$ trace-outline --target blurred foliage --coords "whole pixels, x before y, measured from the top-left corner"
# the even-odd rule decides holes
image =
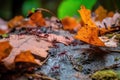
[[[92,9],[92,10],[96,9],[99,5],[102,5],[106,10],[111,11],[117,11],[115,10],[119,11],[120,7],[119,2],[120,4],[120,0],[89,0],[91,1],[85,0],[0,0],[0,17],[1,17],[5,19],[10,19],[17,15],[22,15],[26,16],[28,11],[32,9],[33,8],[37,8],[41,7],[49,10],[53,12],[57,15],[58,15],[59,18],[63,18],[65,16],[79,16],[78,12],[76,11],[80,9],[80,5],[85,5],[87,9]]]
[[[28,11],[29,11],[33,8],[40,8],[41,4],[40,0],[25,0],[25,1],[22,6],[22,11],[23,15],[27,15]]]
[[[79,16],[78,12],[76,11],[80,9],[80,5],[83,5],[87,7],[85,8],[91,9],[92,9],[92,8],[96,2],[98,0],[91,0],[90,2],[87,0],[75,0],[77,1],[71,0],[65,0],[62,2],[61,3],[59,6],[58,11],[58,17],[60,18],[64,18],[66,16]]]

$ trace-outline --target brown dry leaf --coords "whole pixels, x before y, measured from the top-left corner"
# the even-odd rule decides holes
[[[72,17],[64,17],[66,18],[62,19],[63,29],[66,30],[74,30],[76,28],[80,27],[80,25],[77,21],[76,18]]]
[[[113,11],[109,11],[111,12],[108,12],[107,17],[113,17],[114,16],[114,12]]]
[[[8,39],[1,39],[0,42],[9,41],[10,45],[12,45],[13,48],[8,56],[1,60],[8,69],[14,68],[14,67],[13,63],[14,65],[16,59],[16,61],[21,61],[25,62],[29,60],[29,62],[30,62],[34,63],[33,62],[39,65],[40,65],[44,64],[41,61],[41,59],[37,59],[33,60],[32,54],[35,58],[35,56],[42,58],[42,61],[44,58],[44,61],[47,56],[48,56],[48,52],[46,52],[50,49],[48,48],[53,46],[52,42],[54,41],[63,43],[67,45],[74,40],[72,39],[74,38],[71,38],[60,36],[53,34],[40,34],[39,36],[41,37],[37,37],[33,35],[20,35],[22,36],[16,35],[10,35],[10,38]],[[27,52],[24,51],[28,51],[28,49],[31,53],[31,54]],[[27,57],[27,59],[23,59],[25,58]],[[17,60],[16,58],[17,55]]]
[[[5,30],[1,30],[0,28],[0,34],[5,34],[7,32]]]
[[[38,26],[45,26],[45,19],[43,17],[42,13],[39,11],[38,11],[34,13],[30,16],[30,21],[31,21],[37,25]]]
[[[100,6],[95,10],[95,14],[98,16],[96,16],[96,20],[101,21],[107,16],[107,10],[106,10],[101,6]]]
[[[29,18],[25,18],[22,16],[17,16],[13,18],[13,19],[8,22],[8,26],[9,28],[18,27],[32,27],[41,26],[45,26],[45,19],[43,17],[42,13],[40,11],[36,11],[38,12],[32,13],[32,14]]]
[[[12,47],[9,43],[8,41],[3,41],[5,42],[0,42],[0,63],[1,61],[1,60],[7,57],[10,53],[12,49]]]
[[[8,22],[8,27],[10,28],[19,27],[22,23],[22,22],[24,19],[24,17],[22,16],[17,16],[15,17]]]
[[[71,37],[66,37],[59,35],[53,34],[40,34],[41,37],[46,40],[50,42],[54,42],[54,41],[62,43],[66,45],[69,45],[74,39]],[[45,36],[47,35],[47,37]]]
[[[36,63],[35,60],[35,59],[31,52],[29,51],[24,51],[22,52],[18,55],[17,56],[16,55],[15,62],[25,62]],[[27,57],[27,58],[26,59],[26,57]]]
[[[8,40],[10,44],[11,44],[13,48],[9,55],[10,56],[5,57],[7,58],[2,59],[2,61],[5,65],[7,68],[11,68],[14,67],[10,65],[14,64],[15,57],[21,53],[21,51],[29,51],[27,50],[31,51],[31,53],[37,56],[41,57],[45,59],[46,58],[48,54],[47,50],[49,50],[49,47],[52,47],[52,44],[49,42],[42,40],[38,41],[35,36],[26,35],[19,37],[21,36],[15,35],[11,35],[9,39]],[[39,65],[41,65],[41,62],[39,60],[35,60],[35,62]],[[7,41],[3,39],[1,40],[0,41],[0,42]],[[43,44],[45,45],[40,45]]]
[[[75,37],[75,38],[83,41],[90,44],[98,46],[105,46],[103,42],[99,39],[98,34],[98,28],[94,27],[90,27],[87,25],[86,25],[81,28],[80,29]]]

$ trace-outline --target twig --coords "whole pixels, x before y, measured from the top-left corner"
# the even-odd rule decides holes
[[[120,53],[120,50],[108,50],[111,52],[116,52]]]

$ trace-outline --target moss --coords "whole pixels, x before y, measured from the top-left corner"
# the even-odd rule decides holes
[[[117,73],[112,70],[104,70],[102,71],[98,71],[96,72],[91,76],[92,80],[119,80],[117,74]]]

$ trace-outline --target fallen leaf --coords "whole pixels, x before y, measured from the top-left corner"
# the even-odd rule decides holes
[[[5,34],[7,32],[5,31],[0,29],[0,34]]]
[[[109,11],[111,12],[108,12],[107,17],[113,17],[114,16],[114,12],[113,11]]]
[[[99,6],[95,11],[96,17],[97,22],[98,21],[102,21],[107,15],[107,10],[106,10],[101,6]]]
[[[1,39],[0,42],[7,41],[9,41],[10,44],[13,48],[8,56],[1,60],[8,69],[14,68],[15,60],[17,61],[21,61],[24,62],[28,61],[33,63],[33,62],[39,65],[42,65],[42,63],[40,59],[36,59],[36,57],[34,61],[34,58],[32,58],[36,56],[37,56],[44,59],[45,61],[45,59],[48,55],[48,52],[47,52],[51,46],[52,48],[53,46],[52,42],[60,42],[67,45],[73,41],[73,38],[66,37],[53,34],[47,34],[49,35],[42,33],[44,34],[40,34],[39,37],[33,36],[35,35],[20,35],[22,36],[16,35],[9,35],[11,36],[7,39]],[[25,52],[29,50],[31,52]],[[27,59],[23,59],[26,58],[26,54],[27,55]],[[31,56],[33,55],[33,57]],[[17,56],[17,60],[16,58]]]
[[[38,11],[34,13],[30,16],[30,21],[31,21],[37,25],[35,26],[45,26],[45,19],[44,19],[42,14],[41,11]]]
[[[115,34],[112,38],[108,39],[108,37],[103,36],[99,37],[101,40],[102,41],[105,43],[105,46],[110,47],[117,47],[118,45],[117,46],[118,42],[115,38],[116,36]]]
[[[41,26],[45,26],[45,19],[43,17],[42,13],[39,11],[32,13],[31,14],[28,18],[24,18],[23,16],[17,16],[12,19],[8,22],[8,26],[9,28],[20,27],[34,27]]]
[[[94,27],[90,27],[87,25],[86,25],[81,28],[79,30],[76,36],[75,37],[75,38],[83,41],[90,44],[98,46],[105,46],[103,42],[99,39],[98,34],[98,28]]]
[[[75,34],[75,38],[83,41],[90,44],[98,46],[105,46],[103,42],[99,39],[98,34],[99,30],[95,23],[92,21],[91,16],[90,10],[87,9],[83,6],[81,6],[81,10],[80,8],[79,12],[84,23],[84,27],[83,25],[78,31],[76,36]]]
[[[54,42],[59,42],[64,44],[67,45],[71,43],[74,39],[71,37],[65,37],[60,35],[52,34],[41,34],[38,36],[42,36],[40,37],[48,41],[52,42],[56,41]],[[46,35],[47,35],[47,36],[46,37]]]
[[[75,19],[77,18],[71,17],[66,17],[62,19],[63,29],[66,30],[70,30],[71,31],[76,29],[77,27],[79,30],[80,26],[80,22],[79,24],[78,21]]]
[[[15,57],[15,62],[26,62],[35,63],[36,65],[35,59],[31,52],[29,51],[24,51],[22,52],[18,55]],[[27,59],[26,57],[27,55]]]
[[[119,25],[120,19],[120,14],[119,13],[115,13],[113,16],[114,17],[108,17],[104,18],[101,22],[99,21],[95,21],[95,24],[99,27],[99,31],[100,33],[98,34],[103,35],[105,34],[105,33],[117,30],[119,30],[120,23]]]
[[[1,44],[0,49],[0,63],[1,61],[1,60],[7,57],[10,53],[12,49],[12,47],[9,43],[8,41],[3,41],[5,42],[0,42],[0,46]]]
[[[22,16],[16,16],[8,22],[8,26],[9,28],[20,27],[22,23],[22,22],[24,19],[24,17]]]
[[[14,61],[17,55],[18,55],[23,51],[28,51],[28,50],[33,54],[37,56],[42,57],[45,59],[47,56],[48,55],[47,50],[49,50],[49,47],[52,47],[52,44],[49,42],[43,40],[37,41],[35,36],[25,35],[21,37],[17,35],[10,35],[10,38],[6,41],[9,41],[10,45],[12,45],[13,48],[10,53],[6,58],[2,59],[2,61],[5,65],[7,68],[12,68],[12,66],[10,65],[14,64]],[[39,65],[41,65],[41,62],[39,60],[35,60],[35,62]],[[0,41],[0,42],[4,41],[7,39],[3,40],[5,39],[1,40]],[[40,45],[43,44],[45,45]]]
[[[96,27],[95,23],[92,21],[91,16],[91,11],[90,10],[85,8],[85,6],[81,6],[81,9],[77,11],[80,13],[82,20],[84,23],[85,24],[89,25],[91,27]]]

